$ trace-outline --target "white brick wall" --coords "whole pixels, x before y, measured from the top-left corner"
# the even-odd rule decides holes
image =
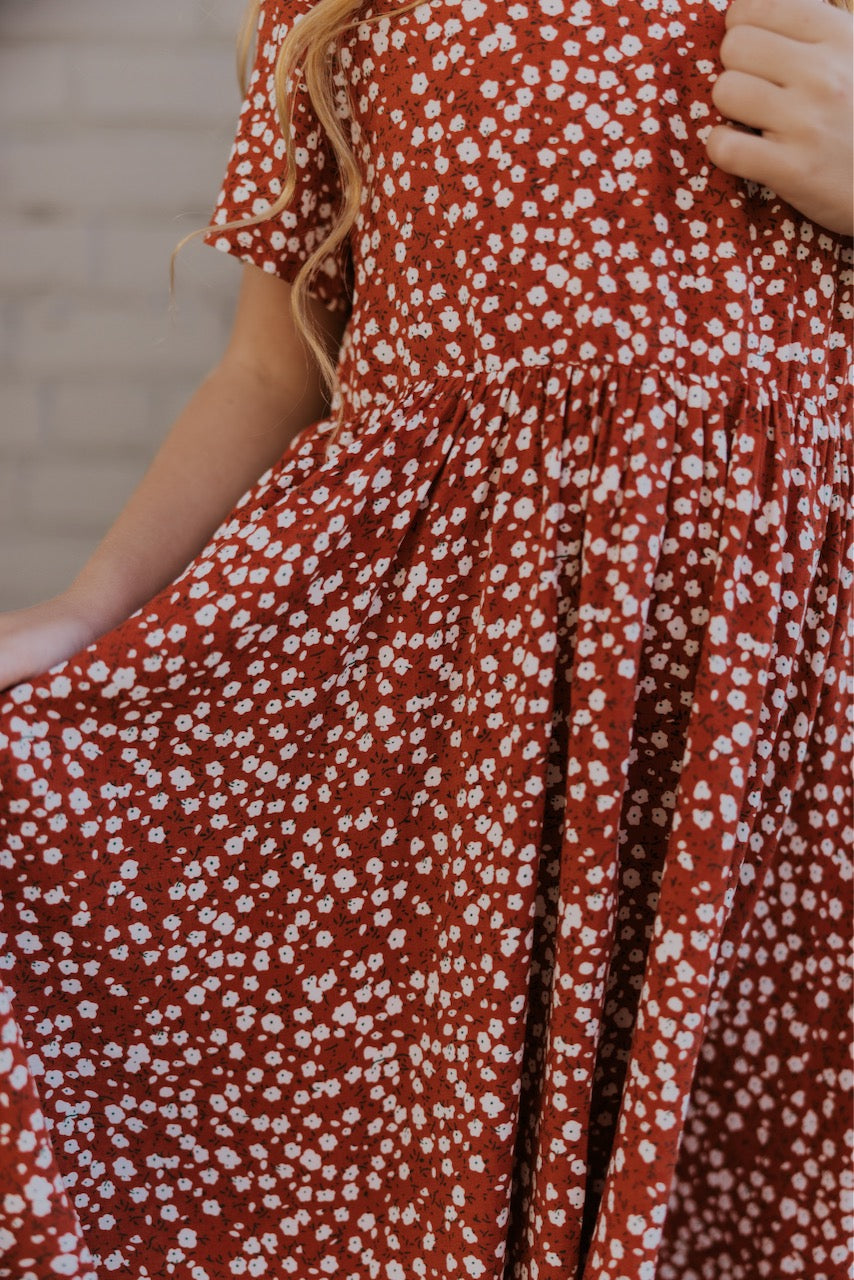
[[[227,335],[240,264],[200,244],[190,245],[178,258],[176,308],[169,309],[168,258],[178,238],[207,221],[221,182],[239,108],[233,49],[244,0],[1,0],[0,5],[0,610],[44,600],[67,584],[122,506],[181,406],[218,357]]]

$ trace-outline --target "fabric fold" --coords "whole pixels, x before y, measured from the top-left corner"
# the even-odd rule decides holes
[[[35,1280],[50,1274],[77,1280],[96,1280],[92,1256],[86,1244],[81,1225],[63,1183],[38,1096],[38,1090],[15,1014],[13,994],[7,987],[0,987],[0,1186],[3,1216],[0,1226],[0,1271],[6,1275]]]
[[[714,986],[721,943],[732,913],[755,808],[760,799],[750,785],[757,771],[762,698],[751,707],[739,691],[751,685],[765,690],[779,634],[781,559],[785,549],[815,549],[814,566],[819,556],[831,492],[820,470],[794,486],[790,479],[801,458],[801,445],[792,430],[798,416],[771,414],[761,392],[757,403],[742,406],[728,464],[720,540],[677,795],[627,1070],[615,1146],[585,1275],[620,1280],[657,1253],[706,1020],[687,1011],[708,1005]],[[639,1244],[633,1261],[631,1249],[609,1255],[608,1241],[629,1212]],[[750,881],[760,885],[775,850],[769,839],[750,868]],[[632,1196],[652,1170],[656,1171],[656,1198]],[[738,906],[748,915],[752,896],[748,888]],[[773,809],[771,798],[764,796],[763,812]],[[803,711],[800,729],[806,740],[807,726]],[[667,1071],[661,1068],[667,1045]],[[795,633],[790,616],[784,625]]]
[[[764,956],[769,920],[783,930],[792,859],[806,884],[816,808],[837,821],[818,838],[822,918],[834,919],[845,878],[851,792],[837,727],[851,637],[848,436],[843,417],[757,385],[722,396],[714,378],[614,364],[526,367],[519,361],[419,385],[368,415],[341,449],[326,451],[320,421],[248,493],[182,578],[95,645],[11,692],[2,707],[5,961],[28,1061],[54,1054],[39,1082],[46,1138],[80,1226],[50,1208],[50,1240],[22,1218],[8,1244],[43,1261],[86,1240],[95,1267],[127,1279],[210,1270],[211,1248],[237,1267],[248,1214],[276,1219],[257,1254],[271,1275],[282,1257],[308,1277],[336,1255],[370,1273],[387,1257],[424,1260],[424,1280],[446,1280],[447,1257],[506,1280],[639,1280],[660,1262],[667,1280],[686,1280],[694,1261],[728,1247],[734,1274],[749,1274],[751,1235],[737,1246],[709,1146],[743,1189],[762,1176],[778,1198],[805,1162],[774,1160],[777,1117],[739,1105],[762,1137],[755,1152],[736,1134],[715,1136],[715,1119],[759,1050],[796,1093],[800,1060],[804,1106],[827,1130],[815,1179],[796,1188],[796,1214],[810,1197],[836,1213],[830,1192],[845,1152],[830,1130],[840,1106],[844,1028],[831,1007],[810,1020],[805,1000],[822,1001],[837,947],[806,898],[797,910],[816,972]],[[791,1018],[784,1029],[764,992],[765,1023],[731,1047],[743,982],[757,971],[773,979]],[[56,1028],[70,1005],[75,1023],[69,1063],[55,1053]],[[797,1267],[800,1247],[768,1225],[765,1244]],[[339,1183],[359,1237],[338,1232]]]

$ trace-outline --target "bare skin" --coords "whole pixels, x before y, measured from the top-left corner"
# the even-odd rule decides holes
[[[719,51],[723,70],[712,87],[712,100],[721,115],[759,132],[752,134],[728,124],[714,126],[706,140],[707,155],[724,172],[761,183],[810,219],[833,232],[848,236],[854,235],[854,147],[852,143],[852,112],[854,108],[852,49],[854,18],[851,13],[815,0],[733,0],[726,13],[726,32]]]
[[[326,405],[316,367],[294,331],[289,308],[289,284],[247,265],[230,342],[222,359],[188,402],[132,498],[75,581],[57,597],[27,609],[0,615],[0,690],[59,663],[114,626],[172,581],[200,550],[235,501],[305,427],[325,413]],[[763,183],[817,224],[844,235],[854,234],[854,147],[852,143],[852,15],[816,0],[731,0],[720,55],[723,68],[711,95],[718,112],[738,124],[715,125],[705,141],[709,160],[724,172]],[[337,352],[346,320],[312,302],[311,315],[328,337],[331,352]]]
[[[58,664],[121,622],[173,580],[199,552],[242,493],[272,464],[303,429],[326,414],[328,407],[316,365],[294,329],[290,307],[290,284],[249,264],[244,273],[231,333],[225,352],[177,418],[138,487],[85,566],[64,592],[32,607],[0,614],[0,689],[8,687]],[[333,359],[343,336],[346,318],[309,299],[310,317],[326,338]]]

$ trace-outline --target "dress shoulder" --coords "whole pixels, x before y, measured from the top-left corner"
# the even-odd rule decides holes
[[[286,148],[276,104],[275,67],[284,39],[301,13],[310,7],[305,0],[269,1],[260,8],[254,59],[228,163],[205,242],[291,282],[304,262],[327,236],[336,219],[341,197],[340,178],[335,155],[302,80],[296,91],[292,127],[295,145],[296,183],[293,199],[285,211],[252,226],[218,229],[221,225],[263,214],[281,193],[285,174]],[[349,308],[351,263],[347,244],[324,260],[309,285],[309,293],[335,312]]]

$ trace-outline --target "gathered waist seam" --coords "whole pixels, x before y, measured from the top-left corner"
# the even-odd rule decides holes
[[[547,362],[526,363],[514,357],[490,360],[477,357],[464,366],[457,366],[443,373],[401,383],[399,387],[382,393],[383,400],[352,411],[351,420],[363,420],[423,397],[433,389],[443,395],[456,393],[453,388],[473,384],[501,386],[513,380],[533,378],[541,382],[555,379],[555,393],[565,384],[586,373],[594,378],[616,374],[634,380],[651,375],[665,380],[672,386],[696,387],[705,391],[732,393],[722,398],[727,403],[753,396],[759,409],[776,400],[784,400],[809,412],[818,412],[822,407],[833,406],[838,409],[850,382],[826,381],[818,393],[789,382],[787,386],[775,378],[753,370],[735,373],[699,368],[686,370],[652,360],[639,359],[629,363],[604,359],[581,361],[551,359]]]

